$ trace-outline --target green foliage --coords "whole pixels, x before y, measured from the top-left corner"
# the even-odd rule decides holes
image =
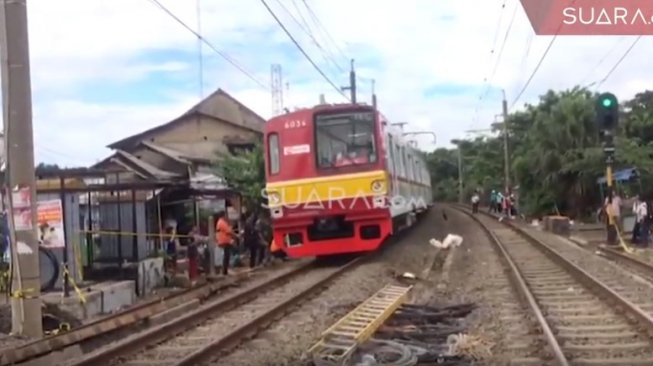
[[[217,174],[224,178],[227,184],[242,195],[244,204],[248,211],[257,209],[264,201],[261,193],[265,186],[265,170],[262,145],[258,144],[250,151],[239,151],[234,154],[218,154],[216,165]]]
[[[540,97],[539,104],[526,106],[524,110],[508,115],[508,137],[510,154],[511,182],[519,186],[521,210],[528,214],[540,215],[554,212],[555,208],[572,217],[586,217],[599,206],[601,197],[596,179],[604,175],[605,169],[604,158],[595,122],[595,103],[597,95],[584,88],[576,87],[572,89],[558,92],[550,91]],[[640,172],[645,195],[653,192],[653,90],[637,94],[632,100],[621,102],[621,117],[619,131],[615,142],[617,151],[615,169],[636,166]],[[467,200],[474,189],[481,188],[487,194],[492,189],[503,189],[503,137],[499,135],[455,142],[461,150],[464,182],[464,196]],[[439,149],[429,154],[428,161],[431,170],[435,198],[442,200],[456,200],[458,195],[457,149]]]

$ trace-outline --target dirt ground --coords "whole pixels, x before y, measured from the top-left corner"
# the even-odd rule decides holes
[[[387,284],[396,282],[395,276],[408,271],[417,275],[430,267],[438,251],[428,243],[430,238],[442,239],[452,228],[451,222],[445,221],[440,210],[436,208],[415,227],[393,243],[374,261],[364,264],[345,274],[337,280],[325,291],[305,304],[282,320],[226,357],[214,361],[213,365],[248,366],[267,366],[298,365],[302,364],[302,355],[317,339],[322,332],[374,293]]]

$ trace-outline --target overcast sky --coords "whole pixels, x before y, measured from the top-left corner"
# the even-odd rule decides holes
[[[291,108],[316,104],[322,92],[330,102],[345,102],[290,41],[259,0],[200,0],[202,34],[214,47],[249,72],[256,82],[205,45],[203,49],[203,85],[201,89],[197,38],[149,0],[28,0],[36,153],[36,161],[75,166],[91,164],[109,155],[107,144],[175,118],[206,94],[221,87],[267,119],[271,114],[270,65],[277,62],[283,69],[285,106]],[[511,111],[536,100],[545,90],[569,88],[602,80],[636,37],[604,36],[558,36],[530,85],[512,108],[514,100],[550,43],[551,36],[535,36],[519,0],[279,0],[298,22],[275,0],[266,0],[272,9],[332,82],[339,86],[348,83],[349,58],[356,59],[359,81],[359,100],[371,100],[371,78],[376,79],[379,107],[392,122],[407,121],[406,130],[430,130],[438,135],[438,146],[448,146],[451,139],[465,137],[465,130],[487,128],[501,109],[501,89],[505,89]],[[600,89],[612,91],[621,99],[630,98],[653,82],[650,61],[653,40],[645,36]],[[159,0],[192,28],[197,29],[196,0]],[[435,146],[429,136],[419,139],[422,149],[432,150]],[[323,28],[317,25],[306,4],[317,17]]]

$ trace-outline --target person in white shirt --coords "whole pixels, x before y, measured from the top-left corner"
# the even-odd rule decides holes
[[[478,208],[480,200],[480,197],[477,191],[472,195],[471,199],[473,212],[474,213],[478,213]]]
[[[633,244],[637,242],[639,238],[640,226],[640,221],[637,217],[638,207],[643,203],[640,199],[639,195],[634,196],[634,200],[632,208],[632,212],[636,217],[636,219],[634,225],[633,225],[631,241]]]
[[[637,207],[636,212],[636,219],[638,223],[638,244],[644,247],[648,247],[649,236],[650,230],[651,222],[653,218],[653,211],[650,206],[649,202],[644,201],[640,201]]]

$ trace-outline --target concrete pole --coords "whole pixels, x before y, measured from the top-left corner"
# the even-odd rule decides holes
[[[508,122],[508,110],[506,97],[505,90],[503,90],[502,112],[503,116],[503,128],[504,150],[504,174],[505,186],[506,190],[510,188],[510,164],[509,160],[508,139],[508,130],[507,126]]]
[[[215,252],[216,248],[215,231],[214,217],[212,214],[208,219],[208,243],[207,248],[209,251],[209,260],[210,262],[207,275],[211,277],[215,276],[216,273],[215,268]]]
[[[20,223],[17,228],[12,216],[12,221],[15,231],[12,254],[13,291],[21,291],[27,295],[21,298],[12,297],[12,333],[36,337],[42,337],[40,286],[40,273],[36,230],[37,222],[32,117],[30,67],[26,0],[0,0],[0,56],[4,118],[7,158],[7,186],[11,188],[20,187],[28,190],[31,204],[23,210],[31,210],[31,217],[26,224]],[[31,251],[21,250],[21,254],[16,250],[18,242],[26,244]],[[10,200],[11,205],[8,214],[12,214],[14,201]]]
[[[458,172],[459,194],[459,203],[463,203],[464,201],[463,184],[463,173],[462,158],[461,145],[459,142],[458,147]]]

